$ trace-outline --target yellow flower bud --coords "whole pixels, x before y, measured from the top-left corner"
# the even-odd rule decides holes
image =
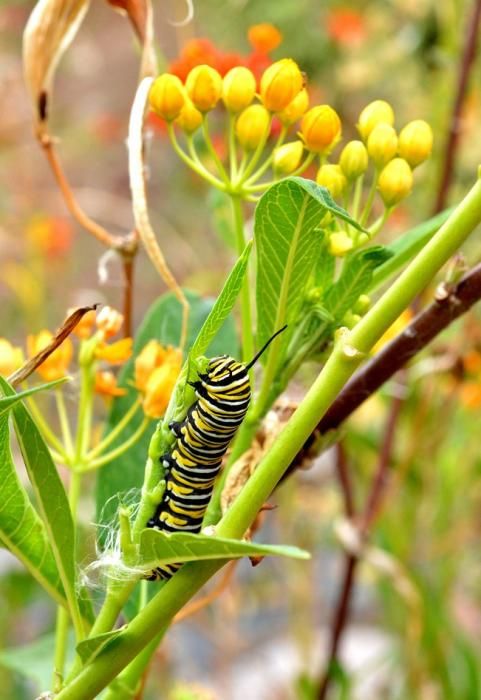
[[[253,74],[248,68],[242,66],[238,66],[231,69],[225,76],[223,80],[222,97],[224,103],[226,107],[230,112],[237,113],[241,111],[251,104],[256,92],[256,80]]]
[[[235,127],[236,136],[240,144],[247,150],[252,150],[256,148],[265,136],[269,126],[270,120],[270,115],[266,108],[260,105],[251,105],[244,110],[238,118]]]
[[[285,144],[275,149],[273,157],[273,167],[276,172],[282,175],[287,175],[293,172],[299,166],[305,145],[299,140],[297,141]]]
[[[388,124],[392,126],[394,123],[394,113],[390,104],[382,100],[376,100],[366,106],[361,112],[357,126],[359,132],[365,142],[376,125],[383,123]]]
[[[361,294],[358,299],[355,303],[353,307],[353,312],[360,315],[364,315],[367,312],[371,305],[371,298],[365,294]]]
[[[423,120],[414,120],[406,125],[401,131],[399,137],[399,155],[406,160],[413,169],[428,158],[431,153],[433,144],[433,135],[432,130],[429,124]]]
[[[0,338],[0,375],[6,377],[16,371],[23,363],[23,353],[20,347],[15,347],[7,340],[3,338]]]
[[[215,69],[210,66],[204,64],[194,67],[188,74],[185,85],[188,94],[194,106],[202,113],[212,110],[216,105],[222,93],[222,79],[219,73]]]
[[[367,150],[376,167],[380,168],[387,164],[396,155],[398,144],[398,139],[395,130],[391,125],[384,123],[378,123],[372,130],[367,140]]]
[[[346,178],[339,165],[331,164],[326,164],[321,166],[317,174],[316,180],[318,184],[327,188],[330,192],[332,197],[336,199],[342,194],[347,184]]]
[[[381,172],[379,177],[378,186],[379,191],[384,202],[387,207],[393,206],[409,195],[411,191],[413,183],[413,177],[411,169],[407,161],[401,158],[393,158],[384,168]]]
[[[347,254],[353,247],[353,241],[346,232],[337,232],[331,234],[329,238],[329,251],[332,255],[336,256],[341,257]]]
[[[184,104],[185,98],[184,88],[178,76],[166,73],[159,76],[153,83],[149,92],[149,103],[152,110],[159,116],[169,122],[175,119],[179,114]]]
[[[192,134],[201,126],[203,118],[201,112],[199,112],[188,97],[186,100],[179,115],[176,120],[176,122],[183,131],[188,134]]]
[[[317,153],[328,153],[335,145],[339,140],[341,136],[341,123],[338,115],[329,105],[320,105],[309,110],[304,116],[301,123],[301,135],[308,150]]]
[[[368,156],[367,149],[361,141],[357,140],[354,140],[347,143],[340,154],[339,164],[344,174],[348,180],[353,180],[364,174],[368,166]]]
[[[68,338],[50,354],[36,370],[45,381],[53,381],[66,375],[68,366],[71,360],[73,352],[73,346],[70,338]],[[53,336],[48,330],[44,330],[36,335],[29,335],[27,338],[27,348],[30,358],[36,355],[48,346],[52,340]]]
[[[296,96],[278,115],[279,118],[284,125],[288,126],[298,121],[307,110],[309,106],[309,97],[306,89],[304,87]]]
[[[292,59],[286,58],[274,63],[265,70],[261,78],[260,85],[260,91],[262,102],[267,109],[272,112],[280,112],[286,108],[303,88],[304,79],[300,70],[296,63]]]

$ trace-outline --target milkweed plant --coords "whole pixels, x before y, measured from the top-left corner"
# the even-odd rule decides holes
[[[135,698],[143,673],[175,616],[228,560],[269,555],[305,559],[310,554],[292,545],[261,544],[246,536],[267,500],[346,382],[372,355],[372,348],[404,313],[466,240],[481,219],[481,185],[479,180],[450,214],[405,233],[388,247],[377,241],[394,210],[423,178],[423,164],[432,152],[433,133],[423,118],[397,125],[393,107],[381,98],[367,104],[358,116],[356,139],[344,140],[341,118],[329,104],[311,104],[309,78],[291,57],[270,61],[257,73],[245,65],[234,65],[222,74],[208,63],[191,67],[183,79],[168,71],[155,77],[143,53],[144,73],[133,101],[128,138],[130,176],[136,232],[153,260],[167,268],[148,217],[143,139],[150,114],[163,123],[163,149],[173,151],[179,164],[204,181],[229,209],[230,226],[224,242],[235,261],[214,304],[172,285],[174,292],[159,297],[135,333],[122,337],[123,313],[109,307],[87,311],[68,337],[53,347],[49,330],[28,337],[25,349],[0,339],[0,433],[3,499],[0,509],[0,538],[58,606],[50,688],[41,688],[44,699]],[[28,56],[50,48],[45,38],[55,21],[65,35],[73,26],[59,24],[60,5],[78,6],[70,19],[77,29],[86,5],[44,1],[37,4],[25,34],[28,79]],[[86,473],[98,470],[96,548],[86,562],[77,512]],[[309,389],[287,418],[266,422],[289,393],[291,382],[307,364],[316,371]],[[45,93],[30,82],[41,142],[49,148],[45,125]],[[19,447],[30,485],[18,479],[14,457]],[[260,429],[274,431],[262,450],[251,450]],[[37,360],[34,372],[15,381],[26,358]],[[282,328],[254,367],[249,365],[258,351]],[[223,465],[215,481],[204,476],[209,465],[219,466]],[[238,464],[250,463],[239,487]],[[152,170],[163,167],[155,157],[149,165]],[[72,412],[72,396],[79,397]]]

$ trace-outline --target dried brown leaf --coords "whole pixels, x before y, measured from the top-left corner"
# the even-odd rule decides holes
[[[90,0],[39,0],[29,18],[23,35],[23,59],[25,80],[33,101],[34,109],[38,124],[46,123],[47,118],[51,85],[57,65],[61,57],[74,38],[87,11]]]
[[[98,303],[92,306],[80,307],[70,314],[54,335],[50,343],[11,375],[8,378],[9,383],[14,386],[19,384],[27,379],[35,370],[39,366],[45,361],[50,354],[56,350],[61,344],[72,332],[83,316],[88,312],[97,309]]]

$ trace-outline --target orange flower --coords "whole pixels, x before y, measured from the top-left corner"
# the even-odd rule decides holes
[[[72,359],[73,347],[71,340],[68,337],[58,348],[51,353],[36,370],[45,381],[52,381],[60,378],[66,376],[69,363]],[[27,339],[27,347],[29,356],[32,357],[48,346],[52,339],[52,335],[48,330],[44,330],[36,335],[29,335]]]
[[[366,38],[366,32],[365,23],[361,13],[355,10],[347,8],[334,9],[328,14],[327,21],[327,34],[336,42],[350,46],[361,43]]]
[[[95,380],[94,391],[99,394],[109,397],[116,397],[126,395],[127,390],[118,386],[116,376],[110,371],[100,371],[96,373]]]
[[[95,350],[95,357],[98,359],[103,360],[111,364],[121,364],[129,359],[132,354],[132,346],[133,342],[132,338],[125,338],[110,344],[104,343],[100,343]]]
[[[21,348],[13,346],[9,341],[3,338],[0,338],[0,375],[6,377],[10,375],[22,365],[23,361],[23,353]]]
[[[135,386],[144,393],[143,408],[146,415],[153,418],[160,418],[164,413],[181,369],[182,355],[179,349],[162,346],[157,340],[150,340],[137,357],[135,363]]]
[[[250,27],[248,31],[248,38],[249,42],[255,51],[265,54],[269,53],[279,46],[283,39],[281,32],[273,25],[269,23],[260,23]]]
[[[31,219],[27,225],[26,230],[27,237],[32,244],[36,248],[45,255],[50,258],[61,256],[67,253],[71,247],[73,236],[73,230],[71,225],[68,220],[57,217],[49,217],[42,215],[36,215]]]
[[[123,323],[124,318],[122,314],[109,306],[104,306],[96,317],[96,324],[104,339],[110,338],[118,333]]]
[[[92,310],[84,314],[81,319],[75,327],[73,332],[78,338],[85,339],[91,336],[96,320],[96,311]],[[71,315],[76,309],[72,308],[67,311],[67,316]]]
[[[466,408],[471,409],[478,409],[481,405],[481,383],[478,381],[464,381],[460,388],[460,397],[461,401]]]

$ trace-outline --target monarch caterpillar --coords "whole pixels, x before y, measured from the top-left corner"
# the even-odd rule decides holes
[[[222,460],[228,446],[244,418],[250,401],[251,391],[248,372],[278,334],[285,330],[286,325],[272,336],[247,366],[226,355],[210,359],[206,372],[198,375],[198,380],[190,384],[195,390],[197,399],[189,409],[184,421],[171,423],[169,427],[176,437],[176,442],[171,452],[160,457],[163,466],[167,471],[166,486],[161,500],[153,516],[147,523],[148,527],[171,533],[182,531],[194,533],[200,532],[205,512],[210,500],[215,480],[219,472]],[[156,568],[147,578],[149,580],[168,579],[181,567],[180,562]]]

